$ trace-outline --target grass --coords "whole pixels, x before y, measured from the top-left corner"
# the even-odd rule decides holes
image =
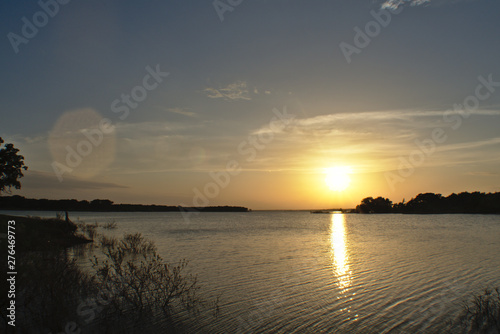
[[[105,229],[115,229],[117,227],[117,223],[113,220],[112,221],[105,223],[102,227]]]
[[[485,289],[483,293],[472,297],[471,301],[463,303],[463,311],[460,317],[460,322],[463,328],[470,333],[500,333],[500,292],[498,288],[493,289]]]
[[[96,220],[94,224],[86,224],[86,223],[82,221],[78,221],[78,223],[76,224],[81,236],[87,237],[91,240],[93,241],[94,239],[98,234],[97,229],[99,225]]]
[[[101,235],[99,239],[100,246],[106,248],[114,247],[118,242],[118,240],[117,239],[113,237],[109,237],[102,235]]]

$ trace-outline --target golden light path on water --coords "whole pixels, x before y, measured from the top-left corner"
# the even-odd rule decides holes
[[[346,243],[345,218],[342,213],[335,213],[332,215],[331,230],[331,249],[332,265],[335,275],[337,278],[339,287],[342,293],[347,292],[347,291],[351,284],[351,274],[348,261],[348,255]]]
[[[347,302],[349,302],[339,310],[345,312],[346,316],[346,320],[358,320],[358,314],[351,313],[351,307],[348,303],[352,300],[356,293],[348,294],[352,283],[351,280],[352,273],[349,264],[349,257],[348,246],[346,240],[345,216],[341,213],[333,213],[331,220],[331,235],[330,239],[331,243],[331,249],[332,269],[337,280],[337,284],[340,290],[340,293]]]

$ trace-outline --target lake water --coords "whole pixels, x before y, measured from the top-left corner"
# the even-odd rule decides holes
[[[255,212],[247,213],[203,213],[191,216],[188,223],[180,213],[69,213],[73,221],[78,217],[87,223],[116,221],[117,229],[98,231],[119,236],[126,232],[140,232],[155,242],[163,258],[170,263],[184,258],[188,260],[190,271],[197,274],[202,291],[212,295],[220,295],[220,315],[215,320],[212,316],[201,314],[199,322],[189,324],[192,332],[233,333],[277,332],[282,333],[429,333],[450,332],[449,322],[456,319],[461,310],[461,302],[488,287],[500,287],[500,215],[390,215],[312,214],[308,212]],[[55,216],[51,213],[31,212],[30,215]]]

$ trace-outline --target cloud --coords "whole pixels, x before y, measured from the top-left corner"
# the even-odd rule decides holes
[[[307,118],[299,119],[295,119],[291,122],[297,126],[306,127],[310,126],[329,127],[334,123],[344,122],[353,122],[388,121],[412,121],[415,125],[415,120],[421,118],[442,118],[446,115],[459,115],[460,111],[430,111],[408,110],[392,110],[390,111],[373,111],[365,112],[339,113],[323,115]],[[467,113],[471,115],[490,116],[500,116],[500,110],[473,110]]]
[[[282,170],[306,170],[311,165],[321,165],[330,160],[351,162],[357,164],[357,170],[374,171],[382,171],[389,170],[399,163],[399,157],[405,157],[416,148],[415,139],[428,138],[430,129],[438,127],[445,129],[452,125],[443,120],[443,115],[460,112],[444,111],[393,110],[368,112],[341,113],[322,115],[306,118],[294,118],[284,129],[264,125],[250,134],[274,138],[272,142],[264,151],[260,152],[252,167],[264,169],[279,165]],[[445,166],[451,163],[464,164],[483,159],[490,161],[493,157],[487,152],[500,144],[500,138],[483,138],[476,141],[458,143],[451,141],[437,146],[436,156],[426,160],[426,166],[437,164]],[[476,110],[471,113],[476,116],[493,117],[500,117],[500,110]],[[272,161],[273,156],[280,157]],[[298,157],[297,152],[302,152]]]
[[[25,172],[25,177],[21,179],[23,185],[23,189],[27,188],[31,189],[58,190],[92,190],[115,189],[128,188],[128,187],[113,183],[84,180],[65,175],[63,182],[59,182],[54,173],[50,173],[33,170],[29,170]]]
[[[475,0],[386,0],[382,3],[381,8],[386,9],[395,10],[402,6],[416,6],[427,5],[438,6],[442,5],[453,4],[461,2],[466,2],[477,1]]]
[[[496,176],[499,174],[494,172],[478,171],[472,171],[465,174],[468,174],[466,175],[479,176],[484,176],[488,177],[492,176]]]
[[[397,9],[401,6],[405,5],[416,6],[425,4],[430,3],[430,0],[386,0],[381,6],[381,8],[386,9],[396,10]]]
[[[333,161],[344,161],[367,165],[363,168],[372,171],[382,163],[389,164],[388,160],[393,159],[397,152],[405,152],[408,148],[407,143],[418,136],[415,128],[415,123],[412,117],[423,115],[419,112],[391,111],[374,112],[342,113],[323,115],[306,118],[296,118],[290,121],[284,129],[265,125],[255,130],[250,134],[264,136],[270,138],[272,133],[273,142],[261,152],[252,164],[253,169],[272,170],[278,166],[283,170],[305,171],[310,170],[312,166],[323,166]],[[428,112],[426,116],[442,115],[442,113]],[[299,156],[296,152],[302,152]],[[358,170],[362,168],[358,166]]]
[[[322,115],[306,118],[294,118],[285,129],[278,128],[265,125],[252,132],[256,135],[263,134],[285,135],[291,140],[295,140],[304,143],[322,143],[326,141],[342,141],[343,145],[350,144],[368,143],[372,146],[379,142],[379,147],[389,148],[393,150],[398,147],[405,149],[402,145],[417,138],[430,129],[439,126],[445,128],[450,127],[451,123],[443,121],[444,114],[460,114],[456,111],[428,111],[406,110],[395,110],[393,111],[384,111],[340,113]],[[477,110],[470,113],[474,115],[491,116],[500,116],[500,110]],[[391,137],[391,147],[387,147],[387,137]]]
[[[228,100],[251,100],[251,99],[247,85],[246,81],[236,81],[223,88],[214,88],[212,87],[206,88],[202,91],[207,95],[207,97],[216,99],[221,98]]]
[[[46,136],[40,135],[41,136],[36,136],[32,137],[28,136],[24,137],[24,141],[28,144],[31,144],[43,142],[48,138]]]
[[[176,107],[172,108],[166,108],[158,107],[161,109],[169,112],[178,114],[190,117],[195,117],[198,115],[194,112],[187,111],[187,109],[185,108]]]
[[[162,122],[120,123],[116,124],[117,134],[117,151],[116,160],[112,167],[107,171],[110,175],[152,173],[175,171],[192,171],[213,170],[225,166],[228,160],[227,155],[236,151],[237,142],[233,134],[228,134],[226,130],[228,123],[223,122],[200,121],[195,117],[191,122]]]
[[[500,137],[495,137],[497,138],[491,138],[486,140],[471,142],[452,144],[444,146],[438,148],[438,151],[447,151],[464,150],[468,150],[480,148],[486,146],[488,146],[500,144]]]
[[[170,135],[188,132],[192,130],[198,130],[205,125],[200,122],[172,122],[158,121],[154,122],[150,121],[144,121],[146,122],[130,123],[120,122],[115,125],[116,130],[119,138],[133,138],[137,139],[146,136],[159,136]]]

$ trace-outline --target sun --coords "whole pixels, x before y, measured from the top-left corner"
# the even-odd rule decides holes
[[[350,168],[342,166],[338,166],[336,167],[332,167],[325,170],[326,177],[325,178],[325,182],[329,189],[333,191],[343,191],[347,189],[349,185],[351,180],[349,176]]]

